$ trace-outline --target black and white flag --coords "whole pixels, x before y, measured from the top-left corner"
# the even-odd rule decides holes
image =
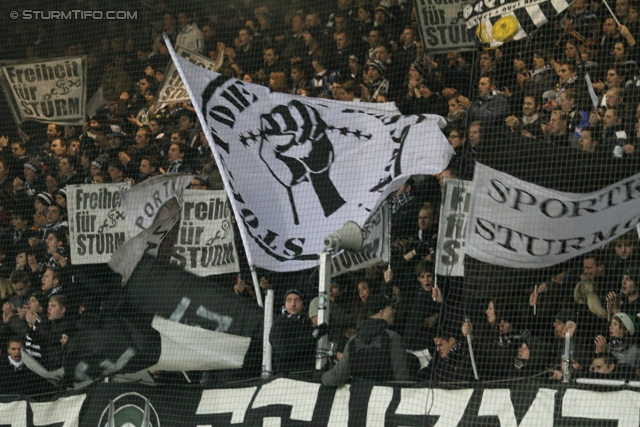
[[[156,100],[156,105],[184,102],[189,102],[189,96],[186,90],[178,72],[175,67],[173,61],[169,61],[165,73],[165,78],[163,81]],[[216,71],[220,68],[224,59],[224,53],[221,51],[215,61],[207,57],[178,46],[176,53],[190,62],[198,66],[209,70]]]
[[[324,250],[324,236],[340,228],[350,219],[362,225],[387,196],[413,174],[437,174],[445,168],[454,152],[440,128],[446,124],[442,117],[430,115],[402,116],[394,104],[371,104],[343,102],[273,93],[267,88],[224,76],[194,65],[172,52],[175,64],[181,75],[216,158],[250,259],[257,266],[276,271],[293,271],[313,267],[317,264],[317,254]]]
[[[511,39],[518,40],[526,37],[532,32],[543,25],[568,8],[569,4],[566,0],[524,0],[508,1],[480,0],[474,4],[470,4],[464,7],[463,16],[467,23],[467,29],[479,27],[478,34],[481,40],[486,42],[490,41],[495,45]],[[501,40],[499,35],[506,32],[511,33]],[[506,28],[493,28],[497,24]]]

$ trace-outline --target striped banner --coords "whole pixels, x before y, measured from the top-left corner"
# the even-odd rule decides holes
[[[518,40],[527,37],[527,35],[534,31],[565,10],[570,4],[565,0],[520,0],[502,4],[497,4],[495,0],[486,0],[477,2],[475,5],[467,5],[463,11],[463,16],[467,24],[467,29],[471,29],[483,24],[486,34],[491,34],[493,25],[500,19],[504,17],[511,16],[515,17],[518,22],[518,30],[513,39]]]

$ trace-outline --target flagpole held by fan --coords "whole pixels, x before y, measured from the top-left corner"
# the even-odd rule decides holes
[[[342,228],[328,235],[324,238],[325,250],[319,254],[319,261],[318,318],[317,325],[329,324],[330,307],[328,301],[328,290],[330,289],[331,269],[331,259],[332,255],[342,250],[355,253],[359,252],[363,245],[363,240],[362,231],[359,225],[353,221],[347,221]],[[329,347],[328,336],[324,335],[318,340],[316,362],[316,370],[321,370],[325,364],[329,353],[328,348]]]
[[[615,21],[618,26],[622,25],[621,24],[612,10],[608,4],[606,0],[602,0],[603,3],[606,7]]]

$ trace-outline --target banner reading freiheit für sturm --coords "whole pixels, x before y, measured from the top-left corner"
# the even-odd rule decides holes
[[[71,257],[72,263],[77,265],[82,264],[107,263],[113,254],[128,238],[125,214],[121,199],[121,191],[128,189],[130,185],[129,181],[122,183],[75,185],[67,186]]]
[[[437,52],[451,52],[468,51],[473,50],[475,41],[475,34],[471,31],[467,30],[465,21],[462,15],[463,8],[469,3],[467,0],[453,1],[439,0],[418,0],[416,3],[416,11],[420,34],[426,52],[432,53]]]
[[[53,59],[6,63],[0,66],[0,82],[15,119],[18,124],[31,120],[39,122],[74,125],[82,125],[84,121],[86,98],[86,57],[63,57]]]

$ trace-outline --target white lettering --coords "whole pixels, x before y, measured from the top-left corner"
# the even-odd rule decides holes
[[[251,388],[231,389],[224,389],[204,390],[201,397],[196,413],[197,415],[210,414],[217,414],[232,413],[231,424],[240,424],[244,422],[245,414],[258,387],[249,387]]]
[[[538,427],[553,426],[554,407],[556,390],[546,389],[540,389],[537,394],[529,409],[523,418],[521,423],[518,425],[515,413],[511,399],[511,389],[488,389],[484,391],[480,407],[478,411],[478,416],[497,416],[500,421],[500,427]]]
[[[458,425],[473,394],[474,389],[457,390],[425,389],[401,389],[401,399],[396,412],[397,415],[417,415],[440,416],[434,427],[454,427]]]
[[[62,427],[77,427],[79,424],[79,414],[86,397],[85,393],[81,395],[62,398],[52,402],[40,403],[31,403],[31,407],[33,414],[33,422],[35,426],[44,426],[63,422]],[[21,425],[26,425],[26,422]]]
[[[314,411],[320,387],[320,384],[306,383],[288,379],[278,379],[262,386],[253,403],[252,408],[259,408],[271,405],[288,405],[292,407],[291,414],[291,420],[308,421],[312,421]]]

